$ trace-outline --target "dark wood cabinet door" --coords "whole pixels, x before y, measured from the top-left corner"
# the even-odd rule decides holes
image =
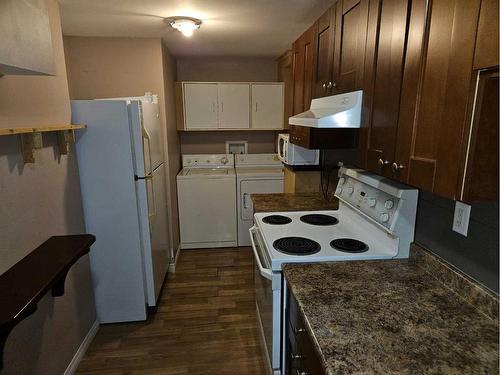
[[[365,54],[368,20],[368,0],[340,0],[336,3],[334,61],[333,73],[334,83],[333,94],[352,91],[362,89],[363,83]]]
[[[332,74],[333,64],[334,42],[335,14],[335,6],[331,6],[316,22],[316,27],[317,31],[315,57],[313,77],[313,97],[317,98],[330,95],[333,87],[333,79]]]
[[[499,64],[499,0],[482,0],[481,4],[479,21],[476,42],[476,46],[474,60],[474,69],[480,69],[498,66]]]
[[[499,125],[498,121],[499,115],[499,73],[498,68],[478,72],[477,83],[474,87],[474,99],[473,112],[471,116],[471,124],[465,144],[467,158],[464,172],[465,176],[463,186],[460,192],[460,199],[467,202],[484,201],[498,201],[499,173],[498,145]]]
[[[379,7],[379,31],[377,41],[378,45],[375,62],[375,78],[373,90],[373,96],[369,142],[368,146],[366,168],[376,173],[392,177],[391,165],[394,161],[396,144],[397,129],[398,125],[399,103],[403,73],[405,46],[407,31],[407,22],[410,10],[409,0],[381,0]]]
[[[408,51],[403,81],[403,91],[398,132],[396,159],[397,172],[402,179],[412,185],[448,198],[455,199],[459,177],[462,150],[461,145],[463,140],[469,102],[469,93],[472,71],[476,33],[478,23],[480,0],[431,0],[430,5],[430,19],[428,25],[427,45],[424,56]],[[420,76],[420,80],[414,80],[415,75]]]
[[[293,80],[294,84],[293,89],[293,113],[297,114],[309,109],[312,96],[312,84],[315,49],[316,25],[313,25],[294,42],[293,49]]]

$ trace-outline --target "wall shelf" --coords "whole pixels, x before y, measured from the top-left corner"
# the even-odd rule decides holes
[[[69,153],[69,144],[75,141],[74,134],[74,130],[85,129],[87,125],[79,124],[74,125],[43,125],[31,127],[5,128],[0,128],[0,136],[19,135],[21,139],[21,144],[24,163],[35,163],[35,158],[34,149],[43,148],[42,133],[49,132],[57,132],[58,136],[58,143],[60,154],[64,155]]]
[[[13,328],[24,319],[34,313],[37,308],[37,304],[50,289],[53,297],[59,297],[63,295],[66,276],[72,265],[81,257],[89,252],[91,246],[95,241],[95,236],[88,234],[82,235],[53,236],[38,247],[0,276],[0,334],[0,371],[3,367],[3,356],[6,340]]]

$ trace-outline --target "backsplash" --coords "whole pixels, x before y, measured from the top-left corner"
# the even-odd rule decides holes
[[[459,269],[466,274],[498,294],[499,290],[499,244],[498,235],[499,231],[498,210],[498,203],[492,202],[480,202],[472,204],[471,213],[467,237],[452,231],[452,225],[454,213],[455,201],[449,200],[424,191],[420,191],[416,225],[415,242],[420,245],[430,250]]]

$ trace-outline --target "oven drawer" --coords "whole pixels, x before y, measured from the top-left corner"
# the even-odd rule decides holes
[[[313,340],[309,335],[305,327],[305,323],[299,310],[298,305],[293,295],[287,290],[288,296],[287,301],[288,304],[286,320],[287,318],[285,337],[286,341],[285,374],[290,375],[321,375],[325,374],[320,358],[316,351]]]

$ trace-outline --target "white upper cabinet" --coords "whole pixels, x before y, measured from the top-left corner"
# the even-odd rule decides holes
[[[218,114],[217,110],[218,106],[218,85],[209,83],[186,83],[183,85],[184,93],[184,101],[185,129],[188,130],[209,130],[218,128]]]
[[[251,112],[252,122],[251,127],[255,129],[282,129],[284,121],[284,89],[283,84],[252,84],[251,100],[252,104],[252,114]]]
[[[246,83],[231,83],[229,84],[218,84],[218,99],[219,105],[218,109],[219,119],[219,128],[224,129],[248,129],[250,126],[250,113],[249,109],[250,97],[250,85]]]
[[[284,117],[284,88],[283,83],[223,82],[183,82],[176,85],[176,97],[178,130],[196,131],[211,130],[276,130],[283,129]]]

